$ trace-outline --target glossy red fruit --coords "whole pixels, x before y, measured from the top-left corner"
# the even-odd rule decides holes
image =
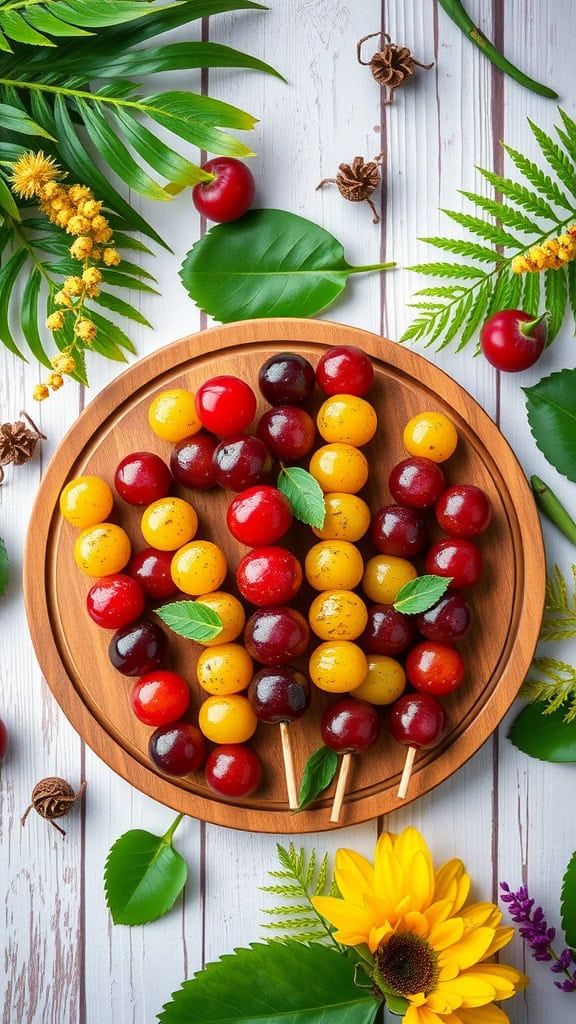
[[[480,336],[480,346],[485,357],[496,369],[507,372],[517,372],[527,369],[538,360],[546,345],[548,332],[547,325],[547,312],[537,317],[523,311],[507,309],[496,313],[484,323]]]
[[[181,776],[201,768],[206,758],[206,742],[200,730],[193,723],[179,722],[159,727],[151,736],[149,742],[149,754],[154,764],[164,772],[171,775]]]
[[[451,578],[450,589],[459,590],[474,586],[479,582],[483,572],[483,559],[480,549],[471,541],[460,538],[448,538],[435,543],[428,551],[425,562],[426,573],[438,575]]]
[[[173,449],[170,458],[170,469],[175,480],[182,485],[193,489],[206,490],[216,485],[213,466],[213,454],[219,440],[210,434],[201,431],[195,435],[180,441]]]
[[[231,502],[227,511],[227,526],[233,537],[242,543],[253,547],[274,544],[285,534],[292,524],[293,519],[291,505],[285,495],[276,488],[268,485],[259,485],[242,491]]]
[[[154,600],[164,600],[179,593],[178,587],[174,584],[171,574],[172,551],[163,551],[148,547],[133,555],[126,569],[126,573],[136,580],[146,596]]]
[[[270,605],[281,605],[289,603],[296,595],[301,585],[303,577],[302,567],[294,555],[286,549],[279,546],[268,546],[254,549],[241,559],[236,574],[238,588],[244,599],[259,607]]]
[[[97,625],[109,629],[117,629],[139,618],[145,608],[145,596],[138,582],[129,575],[121,574],[115,574],[99,578],[90,589],[86,597],[87,610],[90,617]]]
[[[321,356],[316,369],[316,378],[321,389],[328,395],[343,394],[362,396],[368,391],[373,382],[374,372],[371,361],[367,354],[355,346],[338,346],[330,349]]]
[[[285,461],[294,461],[304,458],[313,448],[316,438],[316,426],[311,416],[302,408],[292,405],[282,405],[269,410],[262,415],[257,424],[256,435],[264,444],[273,457]]]
[[[262,664],[275,666],[288,664],[302,656],[308,645],[310,634],[308,623],[302,614],[294,608],[283,606],[261,607],[249,617],[244,630],[244,646],[252,658]]]
[[[299,405],[308,401],[312,394],[315,384],[315,371],[311,364],[303,357],[295,353],[281,353],[269,357],[260,368],[258,375],[258,385],[263,396],[271,405],[294,404]]]
[[[258,757],[250,748],[242,744],[228,744],[215,747],[208,756],[205,767],[205,776],[207,784],[217,793],[232,798],[237,798],[247,796],[253,793],[261,783],[262,775],[262,767]]]
[[[438,602],[426,611],[414,616],[417,628],[427,639],[443,643],[453,643],[461,640],[468,634],[472,619],[472,608],[460,593],[446,593]]]
[[[121,673],[128,676],[141,676],[162,666],[167,648],[167,638],[159,626],[149,621],[133,622],[117,630],[110,642],[108,652],[111,663]]]
[[[445,488],[445,477],[440,465],[427,458],[419,456],[412,456],[400,462],[394,466],[389,475],[388,485],[393,498],[400,504],[416,508],[427,508],[435,504]]]
[[[203,426],[209,431],[221,437],[225,437],[242,432],[252,421],[256,408],[256,397],[250,386],[240,379],[231,375],[221,375],[209,379],[200,386],[195,397],[196,412]]]
[[[164,497],[169,493],[173,480],[169,469],[165,462],[155,453],[142,451],[129,454],[117,466],[114,477],[114,485],[121,498],[128,503],[135,506],[144,506]]]
[[[449,536],[471,538],[483,532],[488,526],[492,517],[492,508],[490,500],[485,492],[475,485],[463,484],[447,488],[439,498],[435,508],[435,513],[438,524]]]
[[[456,690],[462,683],[464,676],[464,661],[459,651],[448,645],[427,640],[414,646],[408,653],[405,664],[406,674],[409,682],[417,691],[435,696],[444,696]]]
[[[392,707],[389,720],[390,731],[394,739],[399,743],[418,748],[427,748],[432,747],[439,743],[444,733],[446,721],[444,711],[440,703],[433,697],[427,694],[419,693],[414,694],[410,693],[404,695],[397,700]]]
[[[367,653],[384,655],[393,657],[407,650],[414,641],[416,634],[416,627],[412,617],[399,612],[391,605],[373,605],[368,608],[368,621],[364,631],[358,641],[359,646]]]
[[[215,180],[198,183],[192,190],[192,201],[200,214],[215,222],[229,222],[238,219],[250,208],[254,197],[255,185],[252,173],[246,164],[234,158],[219,156],[205,162],[202,166],[203,170],[215,175]]]
[[[379,714],[372,704],[350,697],[345,697],[326,708],[321,718],[320,729],[323,742],[329,747],[339,753],[360,753],[366,750],[375,743],[379,736],[381,723]]]
[[[269,476],[273,465],[273,459],[263,443],[259,438],[243,434],[236,434],[228,437],[217,445],[213,457],[213,468],[215,479],[220,486],[239,492],[256,485],[264,483]]]
[[[412,558],[425,549],[428,540],[426,526],[423,518],[418,511],[412,508],[400,505],[390,505],[382,508],[375,513],[371,521],[370,532],[372,542],[377,551],[384,554],[407,558]]]
[[[175,722],[183,716],[190,703],[190,690],[187,682],[180,674],[167,670],[157,669],[141,677],[134,685],[131,691],[130,700],[132,709],[137,718],[146,725],[156,727],[165,725]]]
[[[308,708],[310,701],[310,685],[306,676],[291,666],[269,667],[261,670],[254,675],[247,692],[250,703],[258,719],[268,724],[291,723],[300,718]]]
[[[6,752],[7,744],[7,730],[4,722],[0,718],[0,762],[3,760]]]

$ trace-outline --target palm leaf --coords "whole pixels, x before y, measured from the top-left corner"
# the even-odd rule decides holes
[[[519,249],[523,247],[521,242],[497,226],[474,216],[460,213],[456,211],[442,210],[449,217],[461,226],[465,228],[472,234],[490,241],[495,245]]]
[[[0,7],[0,26],[5,36],[14,41],[28,45],[45,46],[53,47],[55,44],[45,35],[39,32],[31,25],[15,10],[5,10]]]
[[[27,5],[23,10],[23,15],[28,23],[43,32],[56,37],[75,37],[92,35],[89,31],[61,20],[53,13],[55,5],[52,3],[49,8],[39,4],[33,5]]]
[[[136,307],[120,298],[108,292],[101,290],[100,295],[93,301],[98,305],[115,313],[120,316],[152,329],[152,325],[147,319]]]
[[[43,346],[38,325],[39,317],[38,304],[42,281],[42,276],[38,268],[34,268],[30,274],[23,290],[21,305],[21,328],[30,350],[38,361],[45,366],[50,367],[50,360]]]
[[[0,102],[0,122],[4,130],[27,136],[41,136],[50,140],[51,134],[20,109],[17,107]]]
[[[201,181],[210,180],[210,175],[199,167],[172,150],[144,126],[134,119],[126,109],[118,107],[114,111],[114,118],[117,125],[123,129],[126,140],[147,164],[170,181],[178,190],[195,185]],[[172,194],[177,189],[165,189]]]
[[[14,354],[23,357],[14,340],[10,325],[10,312],[12,292],[21,270],[27,260],[27,252],[25,248],[19,248],[0,266],[0,339],[7,348]]]

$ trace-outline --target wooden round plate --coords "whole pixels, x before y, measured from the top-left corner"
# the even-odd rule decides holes
[[[379,336],[338,324],[307,319],[250,321],[218,327],[181,339],[133,365],[93,400],[59,445],[41,483],[30,521],[24,567],[25,601],[35,651],[53,694],[79,734],[112,769],[150,796],[175,809],[216,824],[254,831],[294,833],[329,830],[333,786],[307,811],[294,815],[288,808],[281,764],[279,727],[260,724],[252,742],[264,765],[264,783],[255,795],[232,803],[209,790],[201,772],[178,778],[165,776],[154,767],[146,751],[151,730],[135,719],[128,702],[132,681],[112,668],[107,653],[111,633],[96,626],[85,612],[85,596],[93,581],[76,570],[72,551],[77,531],[58,514],[58,496],[66,482],[84,473],[97,474],[111,482],[119,460],[134,450],[156,451],[168,461],[172,445],[159,439],[148,427],[147,411],[154,394],[179,385],[194,390],[207,378],[222,373],[235,374],[256,387],[258,367],[274,352],[299,351],[315,365],[326,347],[348,343],[362,347],[373,359],[376,380],[370,397],[380,417],[377,437],[365,448],[372,470],[364,495],[373,511],[392,500],[387,489],[388,470],[404,456],[401,429],[411,416],[426,409],[446,412],[460,433],[457,451],[444,468],[450,482],[472,482],[486,490],[494,506],[493,522],[479,541],[485,560],[485,576],[469,597],[474,609],[474,627],[461,648],[468,668],[463,686],[445,701],[448,729],[440,746],[417,754],[407,799],[415,799],[445,780],[481,746],[509,708],[527,672],[538,636],[544,596],[545,561],[539,521],[525,475],[501,433],[476,402],[450,378],[421,357]],[[397,790],[406,751],[389,737],[384,708],[382,736],[375,748],[354,759],[339,826],[358,823],[398,808]],[[224,519],[230,493],[215,490],[185,494],[198,510],[201,536],[218,542],[227,554],[232,589],[235,567],[245,550],[228,535]],[[289,728],[298,777],[309,754],[320,746],[319,716],[331,697],[316,690],[309,713]],[[171,667],[188,677],[193,692],[190,716],[194,718],[204,696],[193,677],[199,646],[169,633]],[[128,530],[136,550],[145,546],[138,528],[141,511],[117,501],[112,516]],[[298,526],[285,543],[301,553],[317,539],[307,527]],[[300,605],[305,609],[311,595],[304,589]]]

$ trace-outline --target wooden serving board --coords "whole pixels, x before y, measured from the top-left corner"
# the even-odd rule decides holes
[[[468,670],[462,687],[444,701],[448,722],[446,736],[436,749],[418,752],[407,798],[418,798],[456,771],[492,733],[511,704],[528,669],[538,636],[544,598],[545,562],[539,520],[525,476],[506,440],[478,404],[457,384],[423,358],[381,337],[342,325],[306,319],[248,321],[215,328],[178,340],[132,366],[96,397],[62,440],[42,480],[29,525],[24,568],[25,597],[29,626],[36,653],[51,690],[78,733],[111,768],[148,795],[173,808],[212,823],[259,832],[314,832],[336,827],[329,822],[333,785],[310,810],[295,815],[288,809],[281,757],[279,728],[260,724],[251,743],[263,761],[264,781],[258,792],[237,802],[223,799],[208,789],[201,771],[182,778],[167,777],[155,768],[146,752],[151,729],[138,722],[128,704],[133,681],[112,668],[107,653],[111,633],[96,626],[85,611],[85,597],[93,581],[76,570],[72,549],[78,532],[58,514],[58,495],[67,482],[82,474],[99,474],[111,484],[119,460],[134,450],[155,451],[168,462],[172,446],[153,435],[146,418],[150,401],[162,389],[179,386],[194,390],[209,377],[224,373],[238,375],[257,389],[257,369],[272,352],[298,351],[315,365],[326,347],[342,344],[360,345],[374,360],[375,382],[370,397],[380,417],[377,436],[365,449],[372,471],[363,495],[373,511],[392,501],[386,485],[389,469],[404,456],[402,429],[412,415],[425,410],[441,410],[453,420],[460,436],[457,451],[444,467],[449,483],[473,482],[489,493],[494,509],[493,523],[479,541],[486,562],[483,580],[468,596],[475,612],[472,631],[461,647]],[[396,795],[406,751],[390,738],[384,709],[382,734],[378,744],[363,756],[355,757],[339,825],[351,825],[391,811],[400,805]],[[231,570],[226,586],[234,590],[234,569],[245,550],[226,531],[225,511],[232,494],[219,489],[201,493],[174,488],[196,507],[200,521],[198,536],[216,541],[224,550]],[[319,716],[332,697],[315,690],[309,713],[290,727],[297,776],[311,752],[320,746]],[[195,681],[194,666],[201,647],[168,631],[171,667],[183,674],[191,683],[192,701],[187,717],[194,719],[205,694]],[[146,546],[139,531],[141,511],[117,500],[111,517],[127,529],[135,551]],[[301,554],[316,540],[309,529],[298,524],[282,543]],[[313,595],[305,586],[298,599],[304,612]],[[367,558],[375,553],[365,540],[359,545]]]

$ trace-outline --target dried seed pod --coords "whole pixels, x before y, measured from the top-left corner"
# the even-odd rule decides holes
[[[378,223],[380,218],[374,204],[370,198],[380,183],[380,177],[379,165],[382,158],[382,153],[371,161],[365,161],[361,156],[356,156],[350,164],[340,163],[336,178],[325,178],[317,185],[316,190],[318,190],[328,183],[336,184],[341,195],[350,202],[367,202],[373,213],[373,223]]]
[[[388,98],[384,101],[384,105],[388,105],[394,100],[394,91],[408,81],[412,77],[415,65],[427,70],[433,68],[433,63],[424,64],[416,60],[408,48],[391,43],[391,37],[386,32],[377,32],[366,36],[359,40],[357,47],[357,58],[359,63],[369,67],[375,80],[388,89]],[[377,36],[382,38],[387,42],[382,50],[376,52],[369,61],[363,61],[361,55],[362,46],[367,40]]]
[[[37,444],[40,439],[46,439],[46,435],[42,434],[25,411],[21,411],[19,415],[25,419],[11,423],[0,424],[0,485],[4,477],[3,466],[8,464],[21,465],[28,461],[32,458]]]
[[[67,815],[74,803],[82,797],[86,787],[86,782],[82,782],[77,794],[66,780],[56,777],[48,777],[38,782],[32,791],[31,802],[21,818],[21,824],[24,824],[29,813],[33,809],[42,817],[49,821],[63,835],[67,834],[53,819]]]

